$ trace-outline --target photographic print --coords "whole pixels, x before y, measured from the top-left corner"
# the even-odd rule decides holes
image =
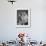
[[[17,19],[16,23],[17,27],[29,27],[30,25],[30,10],[28,9],[17,9],[17,12],[16,21]]]

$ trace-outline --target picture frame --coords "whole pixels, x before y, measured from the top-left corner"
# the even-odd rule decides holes
[[[16,10],[16,27],[19,28],[31,27],[31,12],[29,8],[19,8],[17,9]]]

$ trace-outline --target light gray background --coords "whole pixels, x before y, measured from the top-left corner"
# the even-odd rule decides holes
[[[38,40],[36,41],[44,40],[42,41],[46,40],[46,0],[17,0],[16,4],[15,2],[14,4],[15,5],[13,5],[6,0],[0,0],[0,40],[15,40],[18,34],[18,33],[22,31],[23,33],[23,31],[31,35],[31,38],[34,40]],[[25,28],[27,29],[23,28],[16,28],[16,9],[18,8],[31,8],[31,28]]]

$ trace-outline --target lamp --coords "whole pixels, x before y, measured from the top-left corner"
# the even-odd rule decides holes
[[[8,0],[8,2],[11,2],[12,4],[17,1],[15,0]]]

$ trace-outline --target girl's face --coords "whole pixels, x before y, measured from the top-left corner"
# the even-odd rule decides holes
[[[27,16],[26,12],[22,12],[21,15],[22,22],[24,23],[28,22],[28,14]]]

